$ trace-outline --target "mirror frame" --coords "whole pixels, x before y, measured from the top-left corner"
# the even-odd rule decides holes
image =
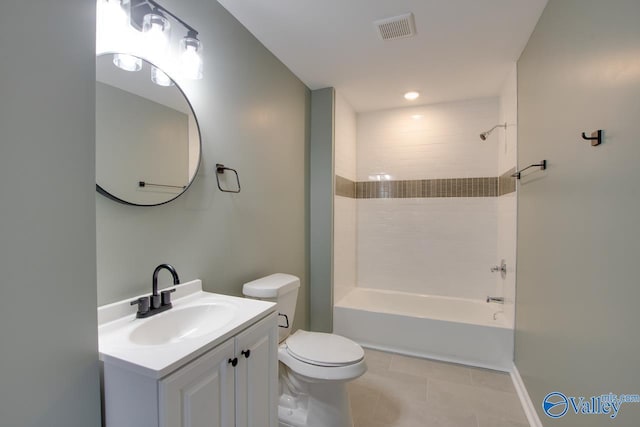
[[[164,202],[153,204],[139,204],[122,199],[108,192],[96,182],[96,191],[107,198],[122,204],[133,206],[147,207],[160,206],[166,204],[175,200],[186,192],[191,186],[197,177],[202,161],[202,134],[199,123],[198,117],[190,100],[184,91],[171,75],[165,73],[173,82],[175,86],[180,92],[186,101],[194,118],[197,130],[199,151],[197,164],[193,176],[181,192],[174,197]],[[151,66],[159,69],[164,72],[162,68],[156,66],[154,63],[143,57],[129,53],[125,53],[128,55],[135,56]],[[112,52],[102,52],[96,55],[96,63],[98,58],[104,56],[111,56],[124,52]],[[97,65],[96,67],[96,83],[97,81]],[[96,142],[94,137],[94,144]]]

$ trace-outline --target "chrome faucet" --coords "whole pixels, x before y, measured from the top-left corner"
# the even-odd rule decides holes
[[[486,302],[488,303],[493,302],[501,304],[504,304],[504,297],[497,297],[487,296]]]
[[[152,294],[149,296],[139,298],[131,302],[131,305],[138,305],[138,310],[136,314],[136,318],[145,318],[172,308],[171,297],[171,293],[176,291],[174,289],[166,290],[158,294],[158,275],[161,270],[164,269],[168,270],[172,275],[173,279],[173,284],[176,285],[180,283],[178,275],[174,267],[168,264],[161,264],[156,267],[153,273],[152,286]]]

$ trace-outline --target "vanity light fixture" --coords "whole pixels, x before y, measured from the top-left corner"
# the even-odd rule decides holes
[[[129,0],[104,0],[104,3],[98,5],[100,14],[100,24],[109,27],[115,31],[120,30],[128,25],[128,22],[130,10],[130,4]]]
[[[147,45],[152,44],[151,50],[153,54],[161,55],[165,51],[170,38],[170,28],[169,17],[182,26],[187,34],[180,40],[178,50],[179,54],[177,68],[182,77],[195,80],[203,78],[202,44],[198,37],[198,32],[191,26],[171,12],[153,0],[131,0],[131,23],[134,28],[140,28],[144,34],[149,36]]]
[[[180,52],[180,65],[182,74],[187,78],[196,80],[198,79],[202,79],[203,75],[203,67],[201,51],[202,51],[202,44],[197,38],[197,33],[190,30],[185,38],[181,39],[179,48]]]
[[[168,67],[176,70],[183,77],[189,79],[202,79],[203,73],[202,42],[198,39],[198,31],[154,0],[101,0],[99,10],[99,21],[108,31],[108,36],[113,39],[125,39],[134,43],[135,35],[127,37],[127,32],[140,34],[140,40],[144,49],[144,56],[148,56],[152,62],[169,64],[175,61],[175,67]],[[114,64],[125,71],[138,71],[142,65],[140,60],[133,55],[119,53],[114,55]],[[186,34],[179,42],[177,61],[170,60],[168,56],[175,50],[168,48],[171,40],[171,27],[178,28],[182,26]],[[159,85],[166,85],[168,76],[158,68],[157,72],[152,71],[152,80]],[[129,43],[119,43],[124,46]]]
[[[150,55],[151,59],[155,59],[160,55],[164,54],[169,42],[171,27],[169,20],[156,8],[153,13],[149,13],[144,16],[143,19],[142,31],[145,43],[146,52]]]
[[[130,0],[104,0],[97,3],[97,7],[98,17],[97,22],[98,32],[117,44],[124,44],[129,28],[129,18],[131,5]],[[134,56],[125,54],[115,54],[113,61],[116,66],[126,71],[139,71],[142,67],[142,61]]]
[[[417,99],[420,95],[421,94],[417,91],[409,91],[404,94],[404,98],[407,100],[412,101]]]

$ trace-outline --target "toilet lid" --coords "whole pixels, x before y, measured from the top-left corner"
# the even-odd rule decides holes
[[[287,350],[293,357],[304,362],[321,366],[340,366],[352,364],[361,361],[364,357],[364,352],[361,346],[354,342],[344,337],[338,335],[298,330],[286,340]]]

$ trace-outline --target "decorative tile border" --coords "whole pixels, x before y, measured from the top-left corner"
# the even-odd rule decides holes
[[[498,179],[498,195],[500,196],[511,193],[516,191],[516,178],[510,176],[515,173],[515,167],[509,170],[501,175]]]
[[[356,183],[348,179],[338,175],[335,175],[335,195],[352,198],[356,198]]]
[[[336,174],[335,194],[339,196],[361,199],[378,198],[406,198],[467,197],[495,197],[510,193],[515,191],[515,179],[509,176],[516,171],[512,168],[499,177],[455,178],[418,180],[372,181],[355,182]]]
[[[356,182],[356,198],[424,198],[447,197],[493,197],[497,196],[497,177],[479,177],[477,178],[459,178],[416,180],[385,181]]]

